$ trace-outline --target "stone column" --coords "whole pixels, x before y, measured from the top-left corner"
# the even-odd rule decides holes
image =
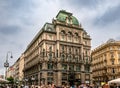
[[[42,78],[41,76],[42,80],[42,81],[46,86],[47,82],[47,71],[43,71],[42,74]],[[42,69],[45,70],[47,69],[47,64],[44,62],[42,66]]]
[[[61,86],[62,79],[62,75],[60,69],[61,71],[61,65],[62,64],[58,63],[58,68],[57,77],[58,75],[57,79],[58,77],[57,81],[57,85],[60,86]]]
[[[85,73],[81,73],[81,83],[85,83]]]
[[[81,77],[81,83],[85,83],[85,75],[84,70],[85,72],[84,64],[82,64],[81,67],[81,72],[82,70]]]
[[[40,85],[40,65],[38,63],[38,85]]]

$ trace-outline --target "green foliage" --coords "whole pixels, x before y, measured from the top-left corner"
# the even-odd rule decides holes
[[[9,83],[13,84],[14,82],[14,78],[10,76],[10,77],[6,79],[9,81]]]

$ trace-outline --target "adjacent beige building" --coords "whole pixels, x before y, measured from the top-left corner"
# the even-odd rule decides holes
[[[7,69],[7,73],[6,78],[13,77],[14,75],[14,68],[15,67],[11,66]]]
[[[52,20],[52,23],[47,23],[42,27],[38,33],[31,42],[28,46],[25,52],[24,51],[25,56],[24,75],[26,83],[28,83],[31,85],[39,85],[42,83],[46,84],[53,83],[56,85],[61,85],[67,83],[73,83],[73,80],[76,84],[85,83],[90,83],[92,79],[91,76],[91,59],[90,55],[91,45],[91,39],[90,37],[85,30],[84,30],[79,22],[76,17],[74,17],[72,13],[61,10],[57,15],[55,19]]]
[[[24,71],[23,73],[24,65],[24,54],[22,54],[19,61],[19,81],[23,81],[24,77]]]
[[[16,62],[10,67],[8,68],[7,73],[7,77],[11,77],[10,76],[14,78],[15,82],[19,83],[25,80],[23,79],[24,77],[23,68],[24,70],[24,54],[23,54],[19,57],[21,58],[18,58]]]
[[[108,81],[116,78],[120,78],[120,41],[116,41],[112,39],[109,40],[105,43],[96,48],[92,51],[92,66],[93,76],[94,82],[99,83],[99,84],[103,82],[107,82]]]

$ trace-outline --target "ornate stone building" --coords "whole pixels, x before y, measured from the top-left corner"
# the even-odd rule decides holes
[[[38,84],[43,83],[48,84],[52,82],[57,85],[61,85],[65,83],[72,83],[73,81],[76,83],[90,83],[91,79],[91,67],[90,69],[91,63],[90,53],[91,47],[91,39],[89,35],[87,33],[81,26],[79,23],[79,22],[72,14],[72,13],[61,10],[57,15],[55,19],[52,20],[52,23],[46,23],[41,29],[35,37],[28,46],[25,52],[24,51],[25,57],[25,63],[24,72],[26,83],[33,84]]]
[[[118,78],[120,77],[120,41],[116,41],[112,39],[109,40],[105,43],[96,48],[92,51],[92,65],[93,77],[94,81],[100,84],[100,83],[105,82],[106,82],[113,79]]]

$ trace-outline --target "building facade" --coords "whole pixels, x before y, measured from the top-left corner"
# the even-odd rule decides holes
[[[34,38],[28,46],[25,52],[24,51],[25,57],[25,64],[24,73],[26,82],[32,85],[39,85],[42,83],[46,84],[53,83],[56,85],[61,85],[67,83],[72,83],[73,81],[78,84],[81,83],[90,83],[91,79],[91,60],[90,56],[91,44],[91,39],[89,35],[87,33],[81,26],[79,23],[79,21],[74,17],[72,13],[62,10],[57,14],[56,18],[52,20],[52,23],[46,23],[43,27]]]
[[[14,82],[20,84],[24,81],[24,75],[23,71],[24,67],[24,54],[22,54],[12,66],[8,68],[8,71],[10,72],[6,72],[10,74],[8,74],[9,78],[11,75],[14,79]]]
[[[20,57],[19,62],[19,78],[18,76],[19,80],[19,81],[23,81],[24,77],[24,71],[23,73],[24,65],[24,55],[23,53]]]
[[[7,69],[7,73],[6,78],[13,77],[14,72],[14,68],[15,67],[11,66]]]
[[[104,82],[108,82],[108,81],[113,79],[118,78],[120,77],[120,41],[116,41],[112,39],[109,40],[105,43],[96,48],[92,51],[92,67],[93,77],[94,81],[98,83],[99,84],[103,83]]]

